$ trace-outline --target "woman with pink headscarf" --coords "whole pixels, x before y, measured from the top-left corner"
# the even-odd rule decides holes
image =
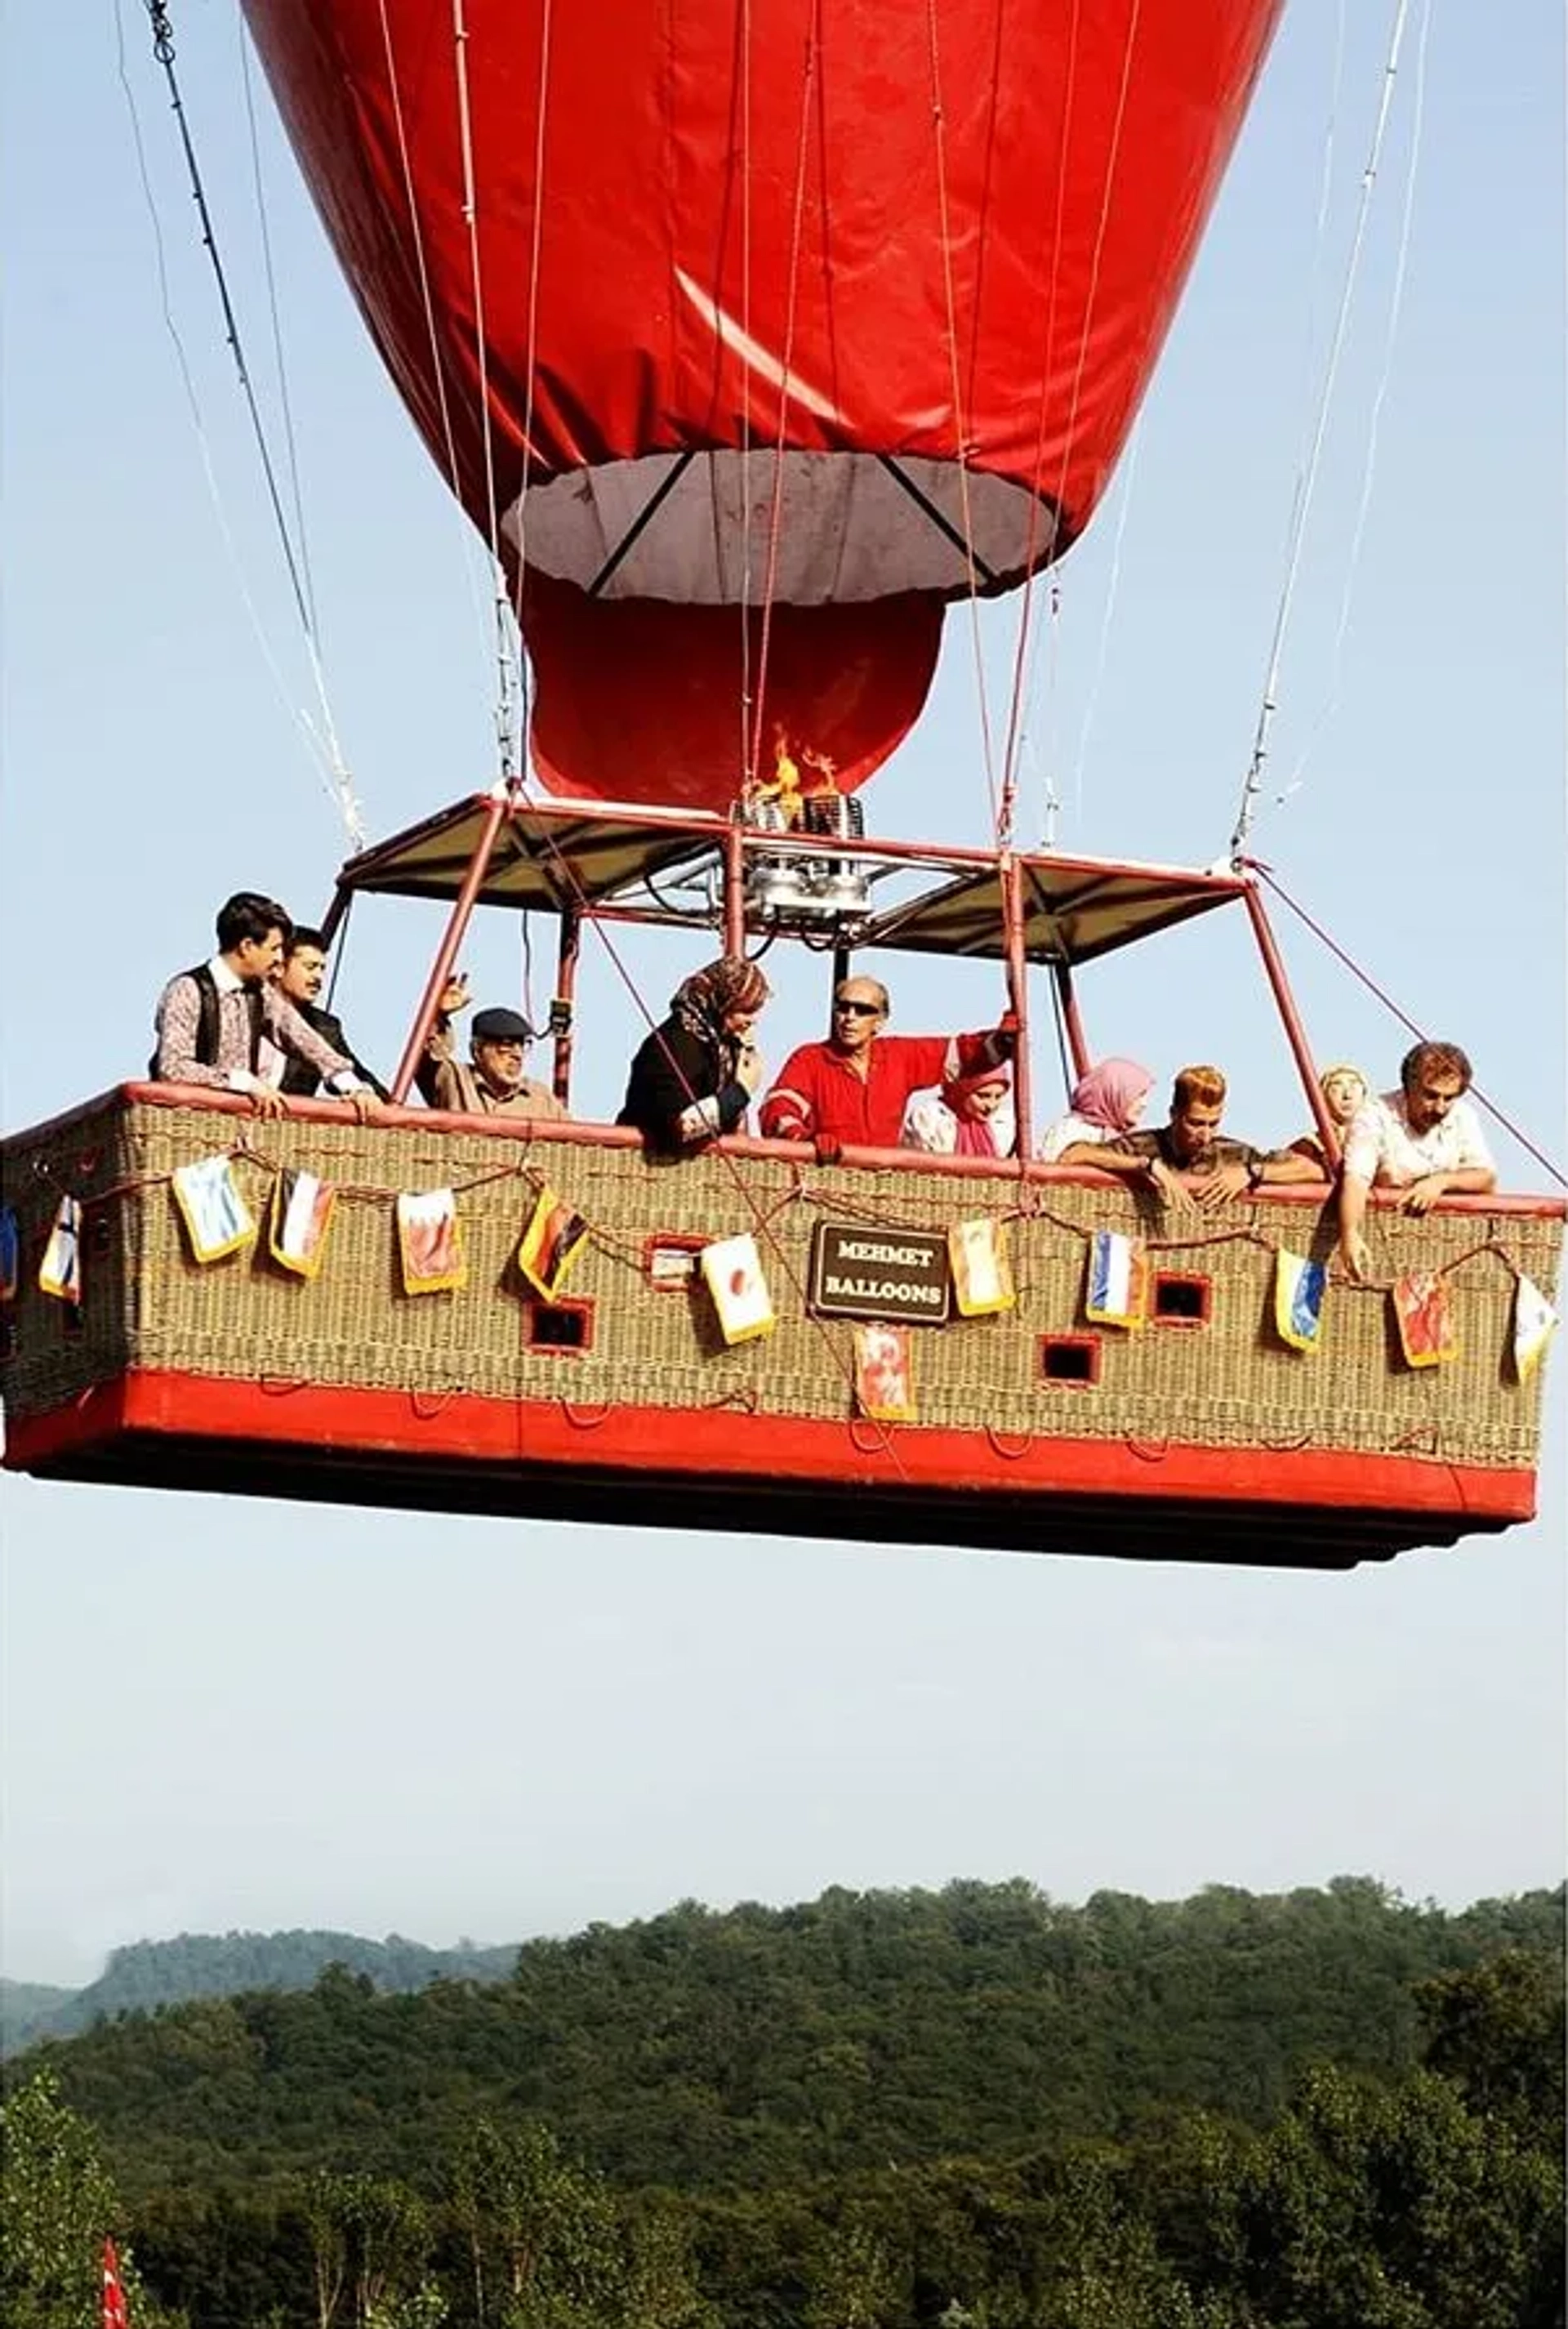
[[[1016,1136],[1009,1066],[1004,1063],[965,1078],[953,1080],[940,1087],[940,1096],[930,1095],[911,1104],[900,1144],[933,1155],[1004,1158],[1011,1154]]]
[[[1155,1080],[1149,1070],[1127,1058],[1112,1057],[1101,1062],[1075,1083],[1070,1094],[1069,1111],[1045,1130],[1037,1154],[1047,1164],[1058,1162],[1067,1149],[1080,1146],[1103,1146],[1135,1129]]]

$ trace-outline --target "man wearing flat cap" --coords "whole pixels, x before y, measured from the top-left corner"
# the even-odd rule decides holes
[[[469,993],[465,977],[451,979],[444,992],[417,1080],[422,1095],[431,1108],[460,1113],[538,1118],[563,1118],[567,1111],[550,1090],[525,1076],[523,1070],[534,1031],[521,1014],[506,1006],[489,1007],[475,1014],[471,1031],[471,1061],[462,1062],[454,1056],[452,1019],[467,1006]]]

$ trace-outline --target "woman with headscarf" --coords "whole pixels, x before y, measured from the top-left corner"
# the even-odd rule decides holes
[[[1329,1117],[1335,1129],[1342,1151],[1355,1117],[1372,1103],[1374,1097],[1364,1072],[1352,1063],[1341,1062],[1326,1067],[1319,1075],[1319,1085]],[[1309,1157],[1321,1167],[1326,1179],[1334,1178],[1334,1169],[1326,1155],[1316,1127],[1292,1143],[1291,1152]]]
[[[1015,1137],[1015,1120],[1010,1097],[1010,1070],[1006,1063],[944,1082],[938,1095],[930,1095],[911,1104],[904,1128],[901,1145],[933,1155],[1002,1158],[1011,1154]]]
[[[1040,1161],[1049,1164],[1064,1162],[1068,1149],[1103,1146],[1135,1129],[1155,1081],[1150,1070],[1126,1058],[1112,1057],[1102,1061],[1076,1082],[1069,1095],[1069,1111],[1046,1128],[1038,1151]]]
[[[671,999],[669,1016],[643,1042],[632,1062],[624,1101],[617,1121],[641,1129],[649,1146],[665,1154],[679,1154],[740,1126],[761,1079],[761,1063],[751,1038],[755,1020],[769,998],[769,985],[758,965],[741,957],[724,956],[687,977]]]

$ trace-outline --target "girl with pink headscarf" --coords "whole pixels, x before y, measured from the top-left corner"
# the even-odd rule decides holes
[[[1069,1097],[1069,1111],[1045,1130],[1038,1153],[1041,1162],[1056,1163],[1068,1148],[1079,1145],[1102,1146],[1135,1129],[1155,1080],[1150,1070],[1126,1058],[1113,1057],[1101,1062],[1075,1083]]]
[[[902,1136],[902,1145],[931,1154],[1002,1158],[1011,1154],[1016,1136],[1009,1067],[1004,1063],[967,1077],[948,1081],[940,1088],[940,1096],[931,1095],[911,1105]]]

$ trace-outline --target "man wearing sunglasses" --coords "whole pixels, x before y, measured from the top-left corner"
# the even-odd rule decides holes
[[[833,997],[831,1034],[828,1041],[802,1046],[790,1056],[760,1109],[760,1129],[765,1137],[812,1141],[821,1150],[847,1146],[897,1147],[910,1095],[997,1066],[1012,1053],[1014,1039],[1009,1028],[950,1037],[887,1035],[884,1032],[890,1008],[887,988],[875,979],[856,976],[841,981]]]

